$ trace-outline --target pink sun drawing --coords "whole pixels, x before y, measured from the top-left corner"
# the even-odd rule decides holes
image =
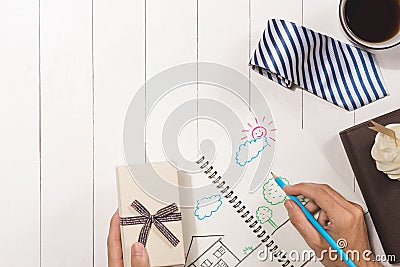
[[[273,125],[273,121],[269,121],[266,125],[265,123],[266,117],[264,116],[261,121],[261,124],[259,121],[256,117],[254,118],[255,122],[254,126],[252,124],[248,122],[247,125],[251,128],[242,130],[243,133],[246,133],[246,136],[242,137],[241,140],[246,140],[251,133],[251,137],[249,136],[252,140],[253,140],[264,137],[269,139],[275,142],[277,140],[267,135],[271,132],[273,132],[277,130]]]

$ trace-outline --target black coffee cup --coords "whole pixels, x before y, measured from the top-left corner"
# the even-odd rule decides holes
[[[371,49],[386,49],[400,44],[400,0],[341,0],[339,10],[339,16],[342,27],[347,37],[352,41],[358,44]]]

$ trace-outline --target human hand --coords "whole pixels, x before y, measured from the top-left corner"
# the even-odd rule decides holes
[[[364,219],[362,207],[357,204],[347,201],[344,197],[327,185],[308,183],[302,183],[284,187],[285,194],[297,196],[301,194],[311,200],[305,207],[313,214],[319,211],[317,220],[332,237],[336,240],[343,239],[347,242],[347,246],[343,249],[346,251],[357,251],[358,257],[351,257],[355,254],[348,254],[357,266],[382,266],[374,260],[374,256],[371,251],[366,225]],[[336,253],[332,255],[336,255],[337,259],[329,256],[329,245],[325,240],[307,219],[297,204],[291,200],[286,200],[284,204],[289,214],[290,220],[294,226],[303,237],[309,246],[314,250],[321,261],[326,266],[347,266]]]
[[[110,223],[109,233],[107,241],[108,255],[108,267],[124,267],[122,253],[122,248],[120,230],[118,210],[117,210],[112,217]],[[149,260],[147,252],[142,243],[137,242],[132,245],[131,250],[131,267],[149,267]]]

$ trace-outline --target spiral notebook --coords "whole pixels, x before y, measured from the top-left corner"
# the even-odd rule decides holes
[[[308,263],[310,259],[292,259],[282,251],[289,252],[293,251],[302,252],[310,248],[290,222],[283,204],[287,197],[275,183],[272,176],[268,173],[260,187],[255,192],[249,192],[249,186],[255,173],[250,164],[246,173],[237,184],[231,184],[224,171],[225,165],[217,159],[204,155],[200,155],[196,162],[201,173],[191,176],[192,179],[212,184],[214,189],[198,200],[199,205],[194,208],[182,208],[186,257],[186,266],[266,266],[302,266]],[[276,173],[284,177],[286,183],[292,184],[304,181],[329,184],[349,200],[359,204],[367,211],[366,206],[344,182],[340,176],[324,156],[309,134],[299,128],[289,114],[276,98],[271,98],[269,103],[272,110],[279,110],[279,115],[275,115],[274,125],[280,131],[276,135],[277,144],[272,169]],[[182,181],[188,179],[187,175],[180,173]],[[309,199],[303,198],[301,199],[305,204]],[[208,203],[201,207],[203,201]],[[309,160],[312,155],[312,164]],[[256,158],[252,163],[258,162]],[[214,144],[218,147],[218,141]],[[235,152],[231,156],[236,157]],[[315,266],[319,263],[311,263]]]
[[[195,155],[190,159],[194,172],[178,172],[180,210],[182,217],[183,243],[185,255],[185,266],[196,267],[232,267],[263,266],[300,267],[315,259],[299,258],[291,258],[282,251],[302,253],[310,250],[307,244],[290,222],[286,210],[283,205],[286,196],[276,183],[270,173],[271,170],[282,177],[288,185],[303,182],[327,183],[351,201],[360,204],[366,210],[365,205],[345,183],[317,146],[312,138],[306,131],[302,130],[286,109],[273,94],[268,99],[270,112],[255,118],[246,103],[237,101],[237,96],[222,93],[213,96],[226,105],[235,105],[231,107],[240,117],[241,124],[230,123],[225,129],[199,123],[198,139],[203,140],[212,140],[213,145],[201,149],[201,155]],[[148,162],[163,161],[180,164],[178,159],[163,160],[159,157],[155,160],[150,158]],[[149,176],[144,174],[134,178],[146,180]],[[153,183],[155,188],[161,188],[160,183]],[[188,142],[193,144],[193,134]],[[311,266],[319,266],[314,261]],[[163,129],[159,127],[160,137]],[[152,135],[158,130],[153,128]],[[256,101],[252,101],[252,106],[256,105]],[[231,140],[236,145],[229,145]],[[305,204],[308,200],[301,198]],[[158,155],[164,155],[161,150]],[[138,237],[129,237],[133,240]],[[275,112],[273,118],[271,112]],[[257,126],[263,126],[265,130]],[[147,144],[152,142],[148,139]]]

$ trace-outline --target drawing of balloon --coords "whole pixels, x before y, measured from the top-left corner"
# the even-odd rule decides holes
[[[240,145],[237,152],[236,153],[235,159],[237,164],[241,166],[244,166],[252,161],[259,156],[264,149],[268,146],[268,142],[267,138],[263,137],[248,141],[246,141]]]
[[[273,214],[271,209],[269,207],[265,206],[262,206],[258,208],[256,212],[256,217],[259,223],[263,224],[267,222],[274,228],[276,229],[277,227],[276,223],[272,220],[272,218]]]
[[[263,189],[263,194],[264,198],[269,204],[273,205],[277,205],[284,202],[285,201],[287,197],[283,190],[280,188],[273,178],[271,178],[264,184]],[[284,183],[288,185],[289,185],[289,181],[285,178],[281,178]]]
[[[214,195],[197,200],[196,208],[195,209],[194,214],[199,220],[203,220],[210,217],[216,212],[219,210],[222,205],[221,195],[217,194],[219,195]]]

